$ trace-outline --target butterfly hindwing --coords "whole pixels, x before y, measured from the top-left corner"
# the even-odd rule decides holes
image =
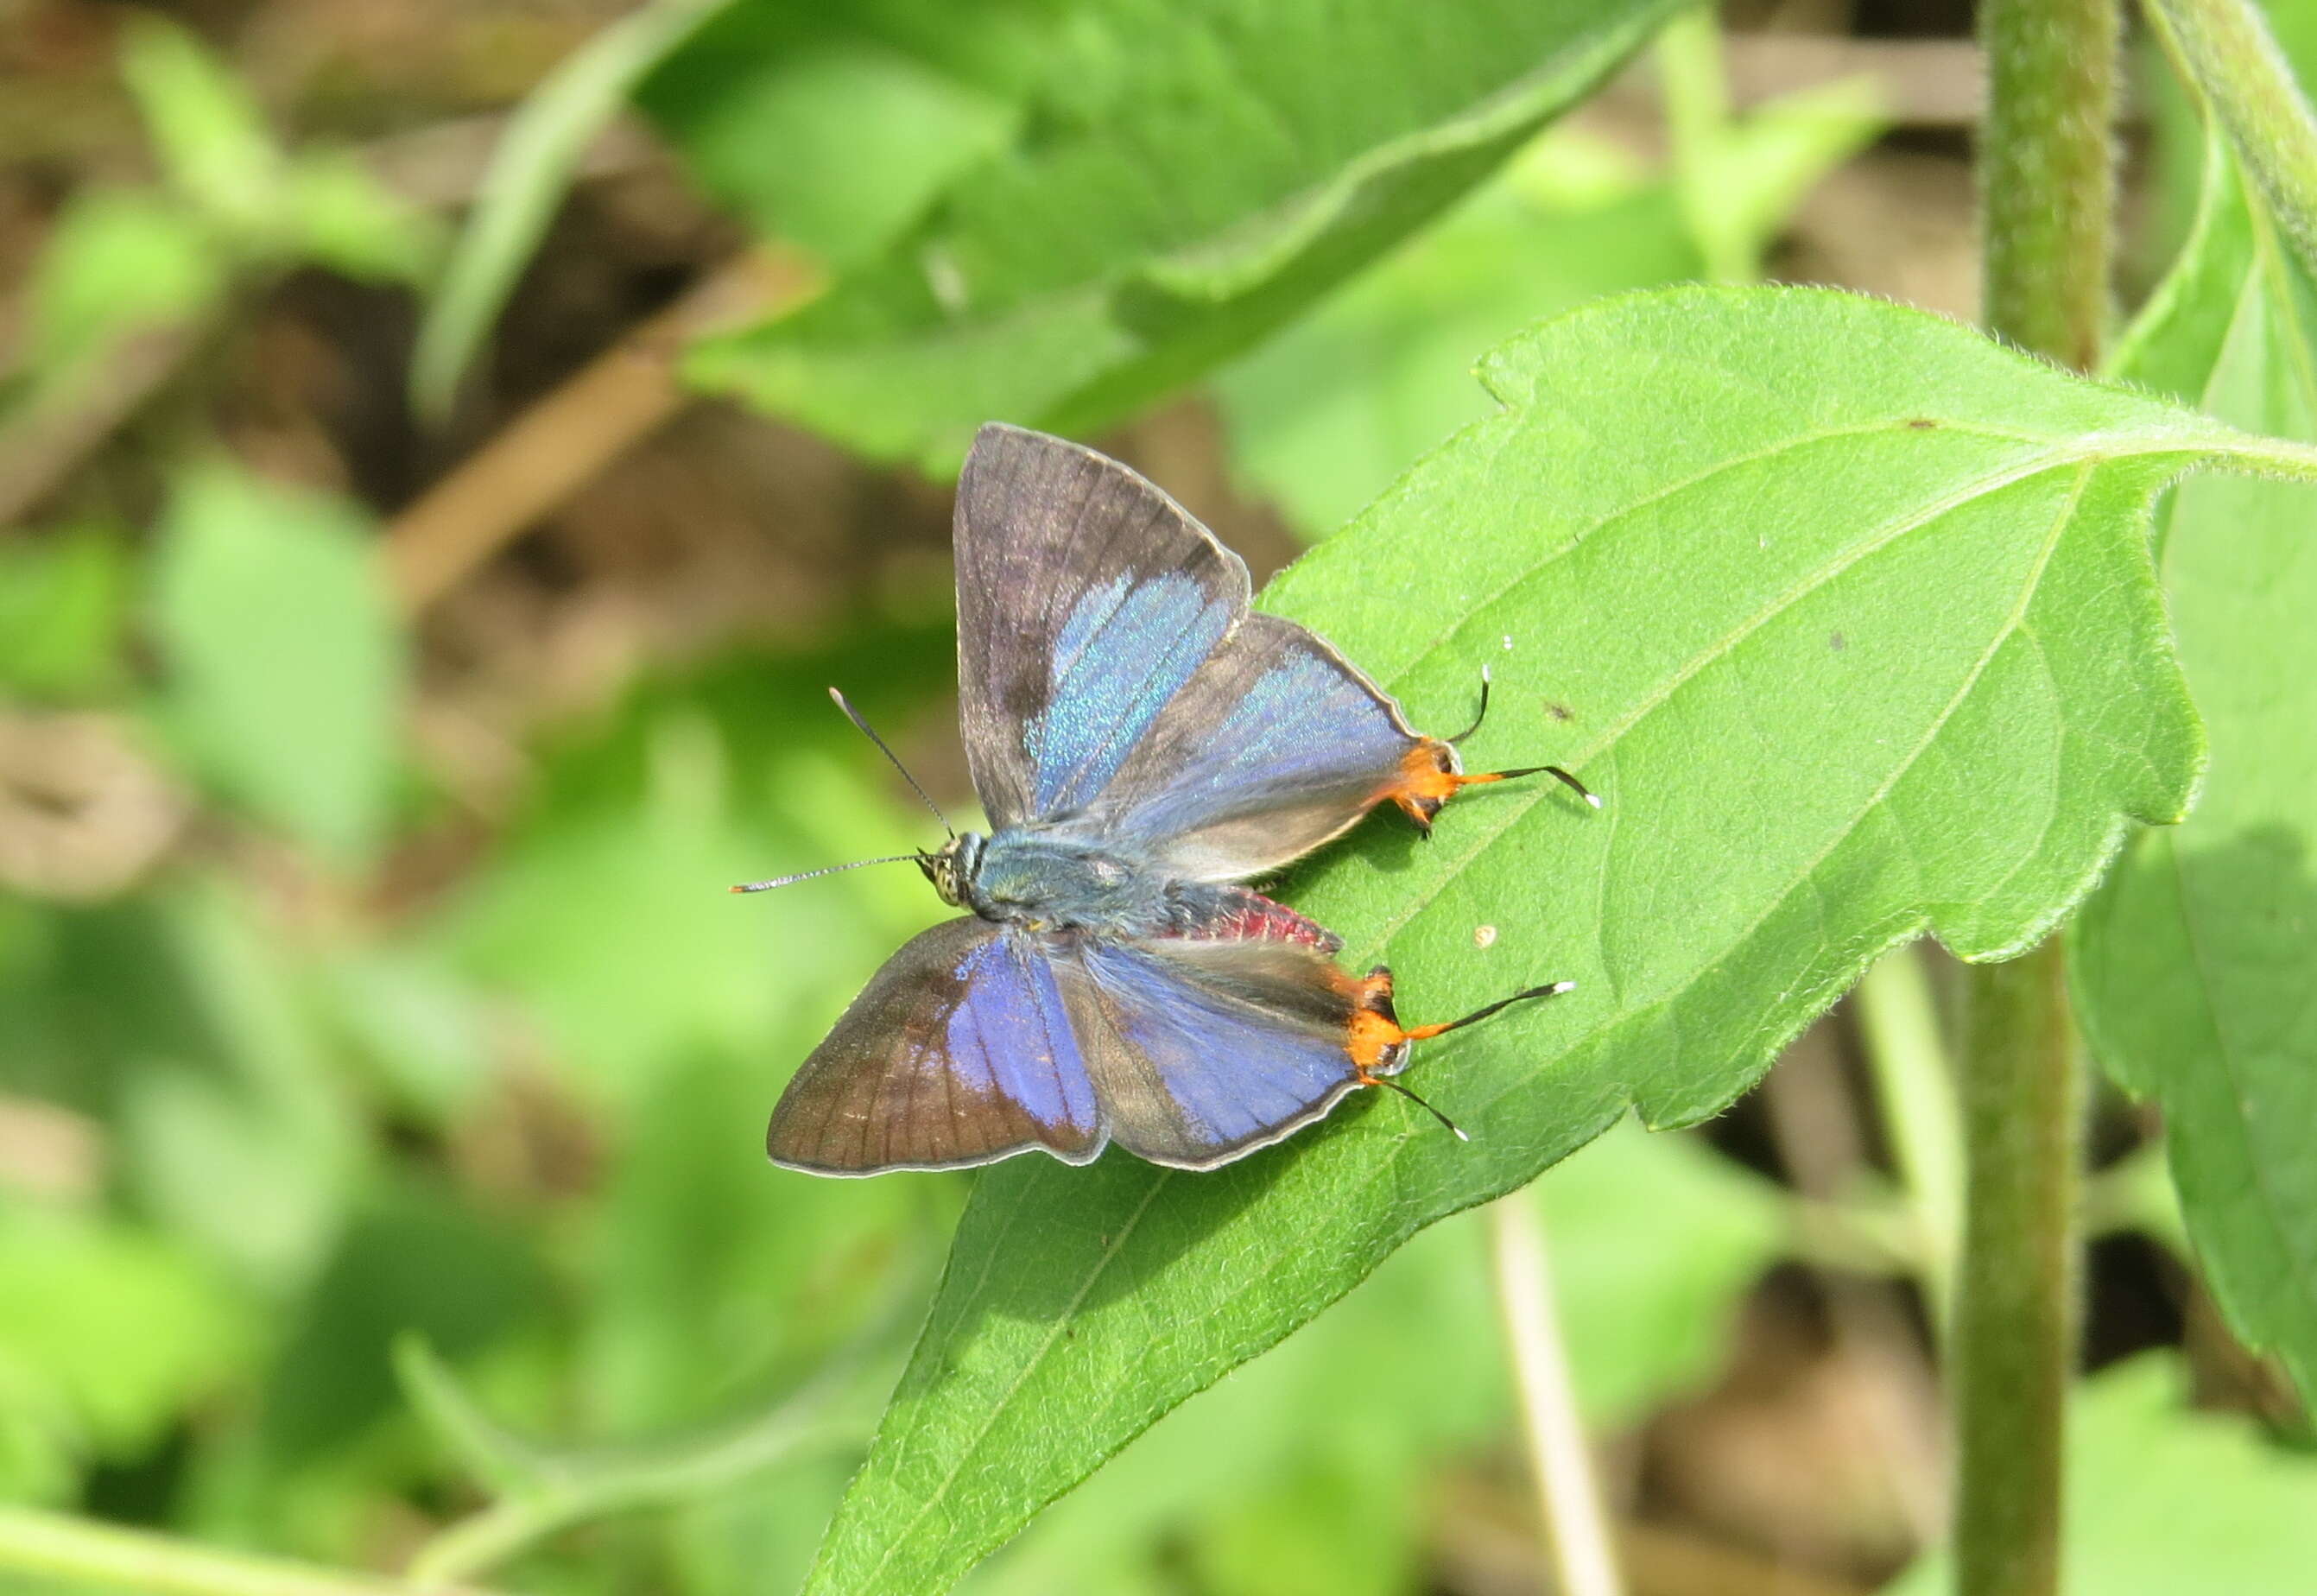
[[[1073,1164],[1088,1161],[1102,1149],[1101,1120],[1096,1096],[1051,963],[1039,939],[978,919],[962,917],[921,932],[885,964],[801,1069],[775,1109],[767,1134],[767,1152],[776,1163],[820,1173],[864,1174],[890,1169],[962,1168],[1039,1147]]]
[[[1317,635],[1284,619],[1252,613],[1176,695],[1093,807],[1092,818],[1105,833],[1127,839],[1169,874],[1194,880],[1230,881],[1273,870],[1346,829],[1403,779],[1408,760],[1425,745],[1404,723],[1395,704]]]
[[[1194,1170],[1214,1168],[1323,1116],[1360,1080],[1346,1045],[1358,985],[1308,942],[1262,937],[1086,942],[1076,961],[1060,965],[1084,1057],[1100,1096],[1110,1138],[1152,1162]]]

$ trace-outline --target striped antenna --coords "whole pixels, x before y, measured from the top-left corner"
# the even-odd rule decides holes
[[[929,856],[920,852],[838,864],[760,882],[733,885],[729,890],[732,893],[751,893],[772,890],[818,877],[872,865],[899,862],[923,862]]]

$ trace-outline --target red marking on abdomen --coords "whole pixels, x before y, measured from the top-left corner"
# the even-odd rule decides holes
[[[1240,889],[1233,893],[1230,908],[1197,927],[1172,934],[1186,939],[1205,941],[1255,940],[1284,941],[1308,946],[1330,955],[1341,949],[1341,939],[1310,919],[1251,890]]]

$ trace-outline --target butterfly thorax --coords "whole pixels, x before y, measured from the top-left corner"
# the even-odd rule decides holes
[[[1185,900],[1199,889],[1178,882],[1109,846],[1039,824],[1003,829],[989,837],[967,832],[929,857],[926,871],[944,901],[968,909],[985,919],[1035,930],[1085,929],[1131,936],[1159,935],[1181,929],[1207,908]]]

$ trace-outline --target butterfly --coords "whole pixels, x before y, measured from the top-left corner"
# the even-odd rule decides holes
[[[962,728],[972,781],[991,828],[882,863],[915,859],[944,902],[971,911],[916,936],[881,968],[794,1076],[771,1117],[766,1149],[775,1164],[834,1176],[966,1167],[1037,1150],[1083,1165],[1113,1143],[1160,1166],[1208,1170],[1288,1136],[1360,1087],[1392,1087],[1415,1042],[1472,1024],[1514,1003],[1571,990],[1565,981],[1533,987],[1449,1023],[1403,1027],[1387,966],[1357,978],[1334,963],[1341,938],[1248,884],[1345,832],[1375,804],[1392,802],[1427,835],[1444,804],[1462,788],[1545,771],[1599,802],[1558,767],[1466,775],[1454,743],[1412,731],[1394,701],[1309,629],[1251,609],[1245,565],[1165,493],[1121,463],[1064,439],[994,423],[979,432],[960,477],[954,525]],[[732,889],[755,892],[828,873],[823,870]]]

